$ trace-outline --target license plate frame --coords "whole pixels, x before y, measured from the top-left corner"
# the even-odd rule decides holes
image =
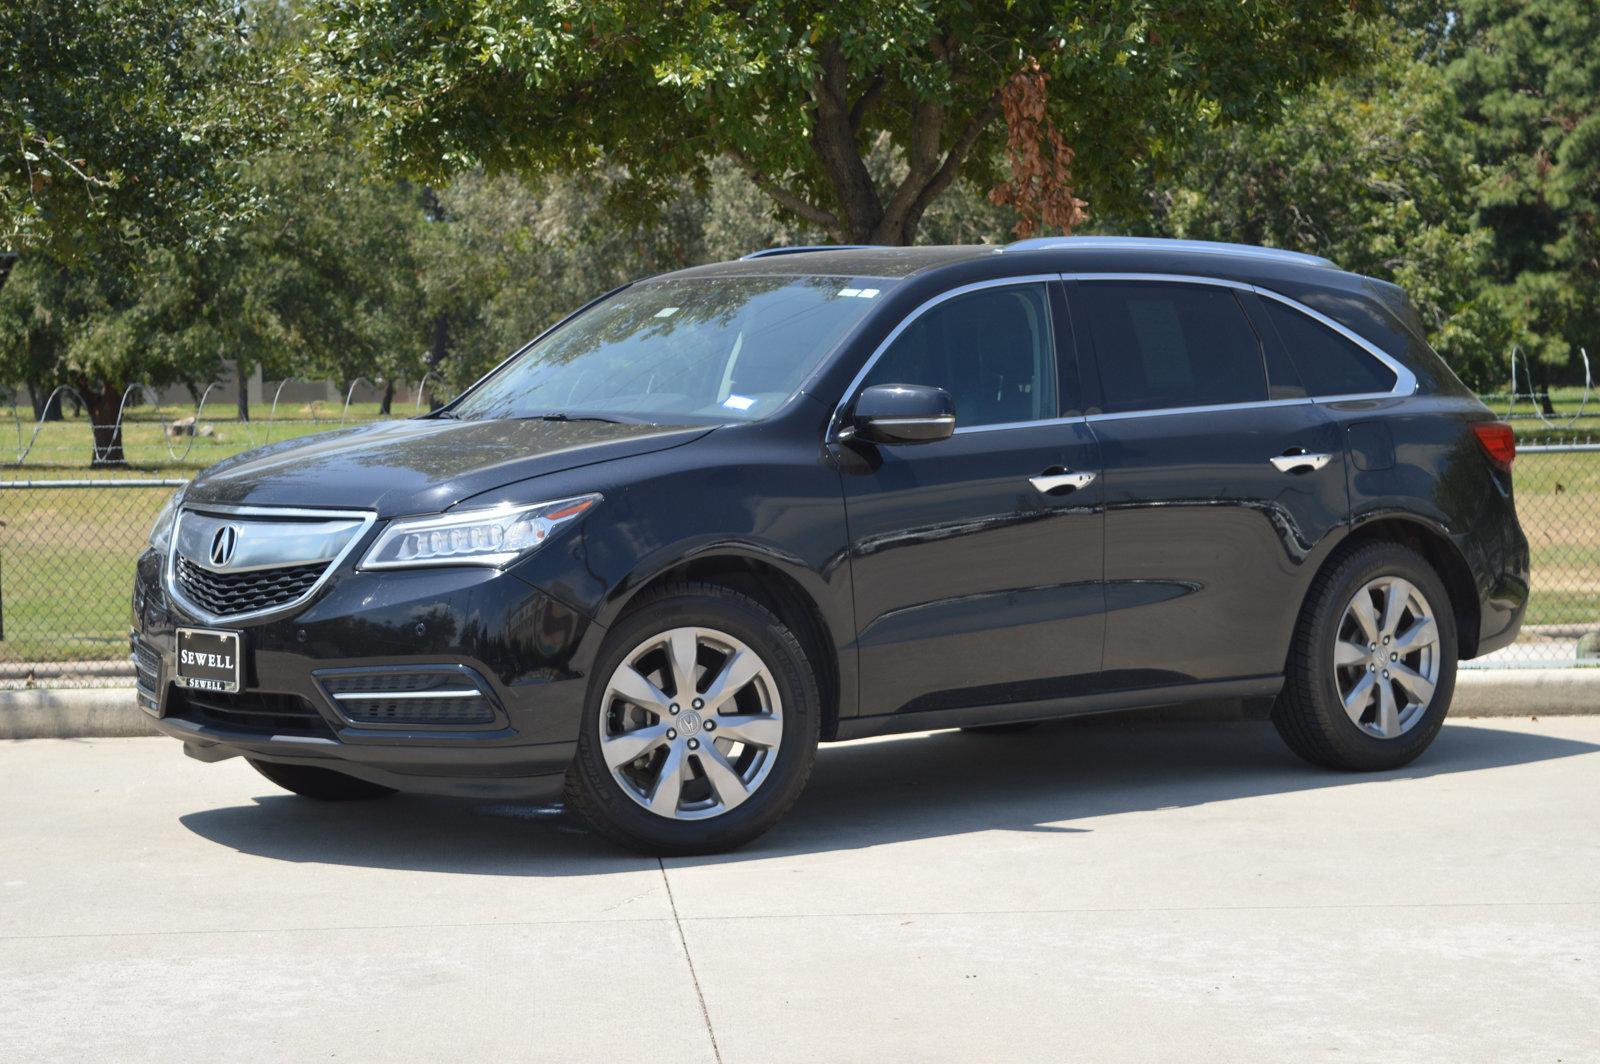
[[[210,629],[178,628],[176,632],[177,667],[174,679],[177,685],[186,688],[224,693],[236,693],[241,689],[242,679],[243,635],[237,631]]]

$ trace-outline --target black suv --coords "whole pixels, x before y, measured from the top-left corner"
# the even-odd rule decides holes
[[[463,796],[548,797],[564,788],[567,804],[612,839],[654,853],[708,852],[738,845],[770,827],[801,793],[819,742],[938,727],[1007,730],[1038,719],[1214,698],[1275,698],[1271,718],[1294,751],[1320,765],[1369,771],[1404,765],[1428,747],[1448,710],[1457,663],[1513,641],[1527,600],[1529,555],[1511,497],[1512,436],[1439,360],[1402,291],[1314,257],[1230,244],[1067,237],[979,247],[779,249],[630,284],[576,311],[434,414],[273,444],[211,467],[166,507],[139,562],[133,606],[140,706],[202,761],[241,755],[276,784],[317,799],[369,798],[404,790]]]

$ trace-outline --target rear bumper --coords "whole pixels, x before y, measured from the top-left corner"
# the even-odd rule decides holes
[[[1481,548],[1481,558],[1476,575],[1479,597],[1479,628],[1474,657],[1484,655],[1511,645],[1519,635],[1529,599],[1530,581],[1530,555],[1529,544],[1512,509],[1507,505],[1505,514],[1497,521],[1481,523],[1473,539]]]

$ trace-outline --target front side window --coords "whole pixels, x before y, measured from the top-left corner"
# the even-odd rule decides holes
[[[465,419],[531,417],[555,413],[665,423],[716,423],[753,420],[769,415],[790,398],[813,370],[895,282],[872,278],[738,276],[650,281],[634,285],[587,310],[512,360],[462,399],[451,412]]]
[[[958,426],[1005,424],[1057,417],[1054,348],[1047,291],[1043,284],[1023,284],[982,289],[942,301],[913,320],[883,353],[866,378],[865,384],[911,384],[944,388],[953,398]]]
[[[1079,300],[1096,355],[1102,391],[1101,410],[1110,413],[1265,401],[1267,392],[1262,346],[1231,289],[1219,286],[1155,282],[1081,282]]]

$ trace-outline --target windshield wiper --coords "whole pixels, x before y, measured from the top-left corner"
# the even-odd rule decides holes
[[[618,418],[594,415],[571,415],[560,412],[550,412],[523,416],[520,420],[540,420],[554,422],[571,422],[584,421],[617,424],[635,424],[639,422],[629,422]]]

